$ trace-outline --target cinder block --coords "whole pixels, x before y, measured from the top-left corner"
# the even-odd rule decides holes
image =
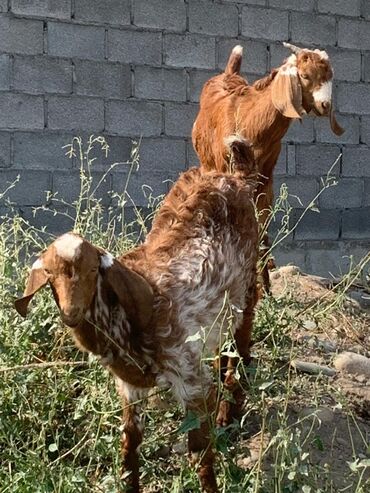
[[[370,239],[370,207],[357,209],[344,210],[342,214],[342,239]]]
[[[6,15],[0,15],[0,50],[14,54],[16,53],[33,54],[39,54],[43,53],[43,22],[39,20],[22,19],[12,18]]]
[[[134,23],[136,26],[153,28],[172,31],[185,31],[186,27],[186,6],[184,0],[135,0],[133,7]]]
[[[337,107],[340,112],[347,113],[363,115],[370,114],[370,101],[369,94],[370,84],[355,84],[343,83],[338,85],[337,94]]]
[[[60,171],[62,170],[53,172],[53,183],[52,190],[55,195],[57,192],[57,197],[70,204],[77,200],[80,194],[80,173],[78,170]],[[91,172],[92,181],[91,188],[90,187],[91,193],[95,192],[92,196],[97,199],[100,199],[102,204],[106,206],[110,204],[111,199],[112,183],[111,175],[109,172],[105,177],[103,172]]]
[[[106,0],[103,2],[100,0],[75,0],[75,19],[78,21],[91,21],[99,23],[103,23],[125,25],[130,25],[130,0]]]
[[[364,56],[364,80],[369,82],[370,80],[370,55],[369,53],[365,53]]]
[[[99,132],[104,129],[104,104],[103,100],[97,99],[77,97],[50,97],[48,101],[48,129],[55,129],[78,130],[87,130]]]
[[[350,115],[336,115],[338,121],[345,130],[345,131],[341,136],[337,136],[332,132],[328,118],[315,118],[314,123],[315,124],[316,140],[319,142],[331,143],[358,144],[359,142],[360,126],[359,117]]]
[[[2,13],[6,13],[8,10],[8,0],[0,0],[0,12]]]
[[[183,68],[188,67],[205,68],[214,69],[215,67],[216,50],[215,39],[208,37],[204,37],[198,34],[188,34],[184,35],[172,34],[164,34],[164,61],[166,65]]]
[[[118,98],[123,99],[131,96],[131,68],[127,65],[117,64],[106,62],[80,61],[75,61],[75,92],[80,95],[99,96],[107,98]]]
[[[49,22],[47,35],[48,51],[49,55],[72,58],[93,59],[104,59],[104,53],[105,31],[103,27],[87,26],[63,23]]]
[[[187,142],[187,168],[189,168],[195,166],[199,166],[199,160],[198,156],[195,151],[192,144],[191,140],[189,139]]]
[[[276,164],[274,170],[274,175],[286,175],[287,173],[287,145],[283,144]]]
[[[166,101],[186,101],[186,93],[187,75],[184,70],[167,69],[159,68],[139,66],[135,68],[135,96],[142,99],[154,99]]]
[[[230,56],[232,49],[237,45],[241,45],[243,48],[243,57],[241,71],[264,75],[267,70],[267,60],[268,56],[267,48],[267,44],[262,42],[233,39],[221,39],[218,43],[218,62],[217,66],[223,71]]]
[[[320,208],[327,209],[340,209],[361,207],[363,198],[364,186],[363,179],[347,178],[340,178],[336,185],[332,186],[324,191],[320,196],[319,200]]]
[[[155,198],[164,195],[168,192],[169,185],[168,181],[169,177],[168,172],[162,170],[152,169],[145,169],[139,168],[139,170],[132,173],[128,182],[127,173],[113,173],[113,183],[112,187],[115,193],[122,194],[127,184],[127,208],[134,205],[138,207],[147,207],[150,201],[149,197],[153,197]]]
[[[5,93],[0,93],[0,105],[1,109],[0,116],[0,128],[11,129],[40,129],[44,128],[44,104],[42,96],[35,96],[19,94]]]
[[[238,10],[236,5],[217,4],[208,0],[199,0],[198,2],[189,2],[189,32],[202,33],[213,35],[228,36],[238,36]]]
[[[365,179],[364,182],[364,199],[363,206],[368,207],[370,207],[370,179]]]
[[[306,257],[306,249],[300,246],[288,244],[280,244],[275,248],[273,249],[272,253],[275,259],[276,266],[295,265],[299,267],[303,272],[307,272],[305,257]]]
[[[343,268],[347,261],[343,259],[341,250],[338,242],[327,243],[327,242],[320,242],[318,246],[313,245],[311,241],[307,243],[302,247],[307,251],[306,262],[308,273],[325,277],[330,278],[334,276],[342,275],[344,271]]]
[[[336,210],[324,210],[317,212],[309,210],[305,213],[297,226],[294,234],[295,240],[334,240],[339,238],[340,228],[340,211]]]
[[[11,10],[14,14],[21,15],[44,17],[49,17],[61,19],[71,19],[71,0],[39,0],[35,1],[25,0],[11,0]]]
[[[331,16],[305,13],[292,12],[291,17],[291,25],[292,39],[294,43],[297,42],[305,44],[309,47],[312,45],[322,47],[328,45],[335,45],[336,41],[336,22],[335,18]]]
[[[314,119],[309,116],[305,116],[302,120],[298,121],[299,120],[293,120],[286,134],[283,139],[284,142],[294,143],[309,142],[313,142],[314,138],[313,123]]]
[[[14,136],[14,166],[18,168],[51,170],[56,169],[67,169],[72,167],[73,161],[65,155],[66,151],[63,147],[71,142],[73,137],[67,134],[56,134],[40,132],[26,133],[20,132],[16,132]]]
[[[147,137],[160,135],[162,130],[162,105],[158,103],[154,103],[141,101],[108,101],[106,107],[106,130],[111,133],[115,133],[125,136],[134,136],[138,137],[143,136]]]
[[[370,177],[370,148],[366,146],[361,146],[351,147],[347,146],[343,149],[342,166],[342,175],[345,176]]]
[[[189,93],[190,101],[195,102],[199,102],[201,92],[205,83],[214,76],[220,72],[213,71],[195,70],[191,70],[189,74]]]
[[[191,135],[192,127],[199,109],[197,105],[192,104],[170,103],[166,103],[165,108],[165,134],[173,136],[190,137]]]
[[[108,58],[114,61],[120,61],[126,63],[156,65],[160,65],[162,60],[162,55],[161,51],[162,47],[162,34],[158,32],[153,32],[126,30],[109,29],[108,34],[108,49],[109,53]]]
[[[265,6],[267,2],[265,1],[267,0],[223,0],[225,4],[226,3],[235,3],[243,5],[247,4],[251,4],[256,5]]]
[[[362,10],[362,14],[365,19],[370,20],[370,3],[366,0],[363,1]]]
[[[66,216],[65,213],[73,214],[73,210],[65,206],[57,205],[51,202],[50,207],[44,207],[35,211],[33,207],[27,206],[23,206],[19,211],[22,218],[37,229],[45,228],[48,233],[53,235],[58,236],[73,229],[74,223],[71,218]]]
[[[6,132],[1,132],[0,135],[0,168],[6,168],[10,166],[11,164],[10,158],[11,140],[11,134]],[[0,194],[3,190],[3,182],[0,186]]]
[[[369,37],[370,22],[363,20],[355,20],[340,18],[338,21],[338,45],[341,47],[358,49],[365,50],[370,50],[370,35]]]
[[[10,74],[11,68],[10,59],[9,55],[0,55],[0,89],[3,90],[9,90],[10,86]]]
[[[290,56],[291,52],[290,50],[284,47],[282,43],[276,43],[272,44],[271,42],[269,52],[270,50],[270,61],[269,70],[280,67],[284,62],[285,59]]]
[[[35,94],[54,93],[72,93],[72,65],[70,61],[61,59],[56,59],[44,56],[42,57],[25,57],[17,56],[14,58],[13,73],[13,87],[17,90]]]
[[[352,0],[349,3],[348,0],[318,0],[318,12],[325,13],[343,15],[358,17],[361,13],[361,0]]]
[[[287,171],[288,175],[295,175],[296,173],[296,147],[294,144],[291,144],[287,145]]]
[[[308,11],[313,11],[315,6],[315,0],[298,0],[300,1],[292,0],[269,0],[269,7],[275,7],[287,10]]]
[[[360,81],[361,77],[361,55],[360,51],[353,51],[338,49],[329,48],[327,51],[329,55],[332,66],[334,70],[334,80],[355,81]]]
[[[315,144],[313,145],[301,145],[297,147],[297,173],[301,175],[317,176],[326,174],[340,155],[341,151],[339,147],[334,145]],[[330,174],[334,175],[339,174],[340,166],[340,158]]]
[[[244,36],[261,39],[282,40],[286,40],[289,36],[288,32],[289,14],[287,11],[281,11],[247,6],[242,8],[242,33]]]
[[[281,185],[284,183],[288,186],[289,200],[290,204],[295,208],[304,208],[312,202],[319,190],[317,179],[313,178],[293,176],[288,176],[284,177],[276,177],[274,180],[274,193],[276,198],[279,194]]]
[[[155,139],[149,138],[145,138],[141,141],[140,148],[140,170],[144,169],[148,172],[154,169],[169,173],[170,174],[177,173],[186,169],[186,158],[185,153],[186,145],[185,140],[164,138]]]
[[[131,156],[131,152],[135,143],[129,138],[109,135],[105,135],[109,148],[107,155],[101,149],[99,145],[96,145],[89,155],[91,158],[95,158],[92,165],[93,169],[97,171],[102,170],[106,171],[113,165],[112,170],[116,171],[125,170],[130,166]],[[79,163],[77,163],[78,167]]]
[[[34,170],[23,170],[9,169],[5,170],[0,170],[0,182],[3,188],[12,183],[16,182],[18,175],[20,180],[15,184],[14,188],[10,189],[0,200],[3,204],[7,198],[8,199],[19,207],[26,205],[33,206],[38,206],[46,203],[46,192],[51,190],[51,175],[48,171]]]
[[[370,145],[370,117],[365,116],[361,116],[361,137],[360,142],[366,144]]]

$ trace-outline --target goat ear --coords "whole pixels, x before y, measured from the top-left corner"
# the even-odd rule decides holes
[[[343,134],[345,130],[339,125],[336,119],[334,111],[333,105],[332,103],[330,110],[330,116],[329,114],[330,121],[330,125],[333,132],[334,133],[339,136]]]
[[[302,90],[298,79],[297,70],[294,65],[282,65],[272,83],[272,101],[276,109],[285,116],[289,118],[300,118],[305,112],[302,106]]]
[[[37,291],[38,291],[47,284],[48,278],[41,266],[42,265],[40,261],[37,261],[31,271],[28,278],[24,294],[21,298],[16,299],[14,303],[16,309],[18,313],[24,317],[27,315],[27,310],[29,303]]]
[[[153,291],[151,286],[143,277],[132,270],[127,268],[114,259],[112,265],[106,269],[105,278],[117,296],[120,302],[124,308],[131,322],[137,321],[139,326],[143,328],[147,326],[152,318],[154,297]]]

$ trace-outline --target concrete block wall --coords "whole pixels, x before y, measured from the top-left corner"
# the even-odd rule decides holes
[[[300,197],[300,202],[292,196],[292,224],[300,218],[302,210],[320,190],[321,180],[335,160],[340,156],[334,171],[338,185],[325,191],[316,202],[320,212],[310,211],[301,219],[293,234],[277,251],[278,262],[296,262],[307,270],[317,273],[338,272],[338,265],[346,268],[348,254],[360,255],[370,247],[370,4],[367,0],[104,0],[0,0],[0,192],[20,174],[20,181],[9,195],[25,217],[32,217],[31,209],[45,203],[45,191],[50,190],[69,200],[75,197],[78,179],[77,161],[66,158],[63,148],[75,135],[104,134],[112,147],[107,159],[100,156],[96,163],[96,179],[112,162],[129,160],[132,139],[141,139],[140,170],[132,179],[132,192],[139,205],[146,205],[140,186],[147,182],[158,195],[168,189],[167,179],[175,179],[179,172],[197,162],[190,140],[191,127],[197,112],[200,90],[205,81],[223,68],[232,47],[239,42],[245,49],[242,69],[249,80],[253,81],[280,64],[287,55],[283,40],[306,46],[325,48],[329,52],[335,71],[335,96],[338,120],[347,130],[340,138],[332,134],[327,120],[308,117],[293,124],[285,138],[275,177],[275,190],[285,181],[292,194]],[[104,190],[119,189],[126,173],[121,167],[108,175]],[[52,230],[64,229],[65,224],[52,217],[44,220]],[[103,198],[109,204],[109,195]]]

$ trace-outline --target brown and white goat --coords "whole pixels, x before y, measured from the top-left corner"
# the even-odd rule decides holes
[[[328,116],[334,133],[340,135],[343,131],[335,119],[332,98],[332,84],[333,72],[327,53],[321,50],[302,49],[287,43],[283,44],[294,52],[279,68],[273,69],[269,75],[251,85],[239,74],[242,60],[242,46],[237,46],[233,49],[224,73],[214,77],[205,83],[200,97],[200,109],[193,127],[192,138],[194,147],[199,157],[202,169],[208,170],[227,171],[229,162],[228,149],[224,139],[231,134],[237,134],[251,143],[260,177],[256,191],[257,207],[260,213],[260,222],[262,226],[266,223],[273,201],[273,185],[272,176],[281,148],[281,141],[293,119],[301,119],[304,114],[313,113],[319,116]],[[265,288],[269,288],[268,270],[263,270]],[[266,235],[264,241],[268,246],[268,240]]]
[[[235,170],[234,174],[214,172],[204,173],[194,168],[184,173],[170,191],[154,221],[152,229],[145,242],[117,260],[74,233],[68,233],[55,240],[32,266],[23,297],[15,301],[17,311],[25,317],[29,302],[37,291],[48,284],[51,288],[63,322],[71,327],[78,346],[99,356],[102,362],[115,376],[124,407],[122,443],[124,470],[130,473],[125,480],[131,492],[139,492],[139,472],[138,451],[143,432],[140,416],[140,402],[152,387],[172,388],[175,395],[185,408],[199,414],[201,428],[190,430],[188,437],[188,448],[193,460],[199,462],[198,473],[203,491],[213,493],[218,491],[213,466],[214,457],[210,440],[210,422],[217,407],[216,391],[210,370],[202,359],[204,347],[213,352],[221,346],[227,329],[222,322],[226,295],[231,322],[231,330],[241,357],[248,361],[251,326],[255,302],[256,266],[258,254],[258,227],[252,200],[256,179],[251,151],[243,143],[235,142],[231,144]],[[240,405],[240,387],[234,375],[235,359],[228,359],[223,377],[224,386],[233,393]],[[217,422],[224,424],[231,419],[230,403],[222,401]],[[248,328],[241,324],[243,315],[249,320]],[[250,169],[239,169],[238,161]],[[201,337],[190,337],[200,332]]]

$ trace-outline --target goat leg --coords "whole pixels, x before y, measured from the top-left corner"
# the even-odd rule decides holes
[[[146,397],[146,392],[142,389],[138,389],[127,384],[120,379],[116,379],[117,387],[122,399],[123,409],[123,428],[121,440],[122,463],[122,481],[125,485],[126,489],[129,493],[140,493],[139,478],[139,457],[138,453],[143,437],[143,427],[141,419],[141,409],[140,400]]]
[[[188,403],[187,408],[200,416],[201,420],[200,428],[195,429],[188,431],[188,448],[190,456],[190,460],[191,464],[197,467],[197,472],[202,490],[206,493],[218,493],[218,489],[213,466],[214,464],[214,454],[211,441],[210,430],[214,416],[216,402],[214,389],[212,389],[207,399],[199,400],[194,402]]]
[[[243,313],[243,318],[241,326],[237,329],[234,336],[237,350],[240,358],[221,356],[218,361],[221,366],[219,370],[221,374],[221,380],[223,384],[223,398],[221,399],[216,420],[217,426],[224,427],[232,423],[232,420],[240,418],[242,411],[244,402],[245,394],[243,387],[243,382],[245,379],[241,374],[241,382],[235,377],[236,369],[241,359],[243,365],[248,366],[251,360],[250,353],[252,328],[254,316],[254,308],[258,298],[257,291],[256,280],[253,281],[246,297],[246,307]]]

